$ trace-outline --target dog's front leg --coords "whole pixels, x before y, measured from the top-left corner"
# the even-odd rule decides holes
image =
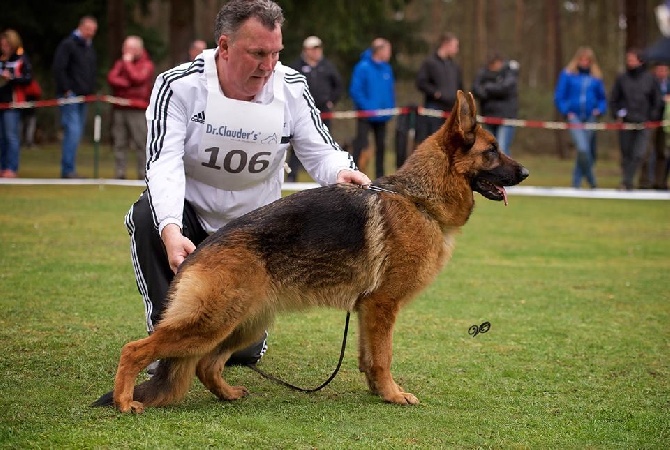
[[[359,367],[366,375],[370,390],[378,395],[388,402],[405,405],[410,404],[418,404],[419,400],[412,394],[404,391],[395,383],[390,371],[392,359],[392,335],[394,325],[399,308],[397,299],[381,298],[376,294],[362,302],[358,310],[360,330]]]

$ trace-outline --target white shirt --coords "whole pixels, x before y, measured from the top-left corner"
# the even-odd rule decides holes
[[[155,82],[146,115],[148,125],[147,146],[147,186],[155,223],[160,233],[167,224],[173,223],[182,226],[184,198],[192,204],[205,231],[211,233],[237,217],[280,198],[283,179],[283,163],[267,179],[247,188],[239,190],[224,190],[196,180],[185,173],[184,155],[197,155],[205,128],[208,93],[205,71],[205,58],[214,58],[216,49],[206,50],[192,62],[183,64],[160,74]],[[268,82],[254,100],[259,105],[272,105],[275,86],[283,88],[284,112],[283,132],[278,144],[283,159],[290,143],[306,170],[315,181],[322,185],[335,183],[340,170],[356,168],[352,157],[338,146],[321,120],[303,75],[279,62]],[[230,111],[231,117],[235,117],[236,111]],[[217,118],[219,122],[226,118]]]

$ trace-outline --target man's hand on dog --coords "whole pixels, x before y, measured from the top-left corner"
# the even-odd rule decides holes
[[[171,270],[176,273],[178,268],[187,256],[195,250],[195,246],[191,240],[182,235],[180,228],[175,224],[169,224],[162,229],[161,237],[166,250]]]
[[[339,172],[337,176],[337,183],[351,183],[361,185],[366,185],[371,183],[371,180],[367,176],[367,175],[359,171],[344,169]]]
[[[175,224],[169,224],[162,230],[161,237],[167,253],[171,270],[176,273],[178,268],[188,255],[195,250],[195,245],[186,237],[182,235],[179,227]],[[363,172],[345,169],[339,172],[337,178],[337,183],[352,183],[360,185],[365,185],[372,182]]]

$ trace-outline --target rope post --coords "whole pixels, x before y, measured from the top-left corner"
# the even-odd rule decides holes
[[[94,142],[94,173],[93,177],[96,179],[99,178],[99,147],[101,136],[101,126],[100,103],[99,98],[97,98],[95,104],[94,130],[94,134],[93,138]]]

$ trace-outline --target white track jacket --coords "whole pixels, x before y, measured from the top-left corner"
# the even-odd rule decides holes
[[[167,224],[174,223],[181,227],[184,198],[192,204],[206,232],[211,233],[234,218],[280,198],[286,152],[290,143],[306,170],[314,180],[323,185],[335,183],[339,170],[356,168],[353,159],[337,145],[322,122],[304,78],[300,73],[279,63],[263,89],[252,102],[241,102],[225,98],[219,89],[214,62],[215,48],[205,51],[192,62],[183,64],[160,74],[155,82],[146,115],[148,125],[147,148],[147,188],[154,215],[154,222],[160,233]]]

